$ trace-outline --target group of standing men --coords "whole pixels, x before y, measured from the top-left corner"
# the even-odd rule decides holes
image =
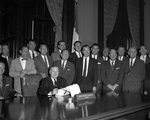
[[[88,45],[84,45],[79,41],[74,42],[74,50],[76,51],[70,54],[68,50],[66,50],[66,45],[64,41],[59,41],[57,45],[58,50],[54,52],[50,55],[48,55],[48,49],[46,44],[40,44],[39,48],[39,52],[35,51],[36,46],[36,42],[33,40],[29,40],[27,45],[21,47],[20,52],[20,56],[17,58],[11,61],[11,65],[8,65],[9,72],[9,76],[14,77],[14,90],[21,94],[21,86],[20,79],[24,78],[26,74],[27,75],[34,74],[39,74],[42,76],[37,93],[40,95],[44,95],[52,94],[57,92],[56,88],[60,88],[69,85],[74,84],[74,83],[79,85],[82,92],[87,92],[91,91],[95,92],[100,89],[107,91],[122,91],[140,93],[144,92],[147,93],[146,89],[143,86],[146,79],[146,71],[145,73],[146,65],[146,60],[147,58],[142,57],[146,55],[146,49],[143,45],[140,49],[141,57],[137,56],[137,49],[133,47],[129,48],[127,56],[124,56],[125,51],[124,47],[119,47],[118,50],[113,49],[109,50],[107,47],[103,49],[102,55],[99,55],[99,48],[98,44],[94,43],[91,47]]]

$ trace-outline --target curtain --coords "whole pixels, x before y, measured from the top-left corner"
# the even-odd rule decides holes
[[[130,29],[133,40],[132,46],[134,46],[138,48],[140,46],[139,33],[139,27],[140,23],[138,22],[140,22],[139,17],[139,0],[127,0],[127,9],[129,21]]]
[[[63,10],[62,25],[62,38],[67,44],[67,48],[71,53],[72,41],[73,33],[74,21],[74,17],[75,5],[75,1],[73,0],[64,0],[63,6]]]
[[[55,24],[54,30],[55,32],[55,51],[57,47],[57,42],[60,40],[62,40],[62,19],[63,5],[63,0],[46,0],[46,3],[50,14]]]
[[[106,47],[107,37],[112,31],[114,27],[116,19],[118,9],[119,1],[120,0],[104,0],[104,47]]]

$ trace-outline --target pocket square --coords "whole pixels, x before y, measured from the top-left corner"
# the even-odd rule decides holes
[[[72,69],[67,69],[69,71]]]
[[[7,86],[9,86],[9,84],[4,85]]]
[[[119,69],[121,68],[117,68],[115,69]]]
[[[97,64],[101,64],[99,61]]]

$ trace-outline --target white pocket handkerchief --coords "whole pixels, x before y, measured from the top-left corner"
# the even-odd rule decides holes
[[[67,69],[69,71],[72,69]]]
[[[7,86],[9,86],[9,84],[4,85]]]
[[[115,69],[119,69],[121,68],[117,68]]]
[[[97,64],[101,64],[99,61]]]

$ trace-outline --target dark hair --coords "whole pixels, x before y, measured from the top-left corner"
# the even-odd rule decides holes
[[[75,41],[74,43],[74,47],[76,43],[80,43],[82,45],[81,41]]]
[[[47,44],[46,43],[42,43],[39,45],[39,49],[42,45],[44,45],[48,48]]]
[[[81,50],[83,51],[83,48],[88,47],[90,50],[90,46],[87,44],[86,44],[82,46]]]
[[[92,49],[93,46],[97,46],[99,49],[99,47],[98,43],[93,43],[91,47]]]
[[[36,39],[29,39],[27,42],[28,45],[30,41],[33,42],[37,43],[36,42]]]
[[[66,45],[65,41],[61,40],[57,42],[57,46],[60,45],[61,42],[64,42]]]

